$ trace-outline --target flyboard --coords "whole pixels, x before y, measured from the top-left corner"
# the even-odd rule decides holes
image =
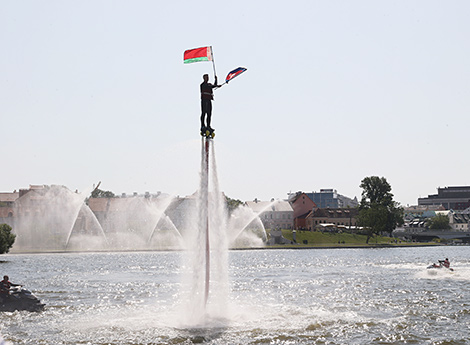
[[[201,130],[200,134],[207,139],[213,139],[215,136],[215,130],[210,127],[202,127]]]

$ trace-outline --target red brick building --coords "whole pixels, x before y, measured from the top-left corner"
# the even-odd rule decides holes
[[[294,229],[307,229],[306,219],[308,215],[312,210],[317,208],[317,206],[304,192],[300,192],[293,196],[289,201],[294,211],[293,215],[294,219]]]
[[[356,228],[356,222],[359,212],[359,208],[340,208],[336,209],[324,208],[322,209],[316,209],[311,212],[307,217],[306,222],[306,228],[309,230],[320,230],[325,226],[336,229],[341,229]]]

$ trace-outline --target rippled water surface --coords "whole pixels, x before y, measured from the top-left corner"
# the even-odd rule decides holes
[[[23,284],[48,305],[43,313],[16,312],[0,314],[0,335],[14,344],[190,344],[195,343],[218,344],[470,344],[470,247],[428,247],[424,248],[285,250],[261,250],[231,251],[229,255],[229,289],[226,304],[209,300],[207,310],[193,316],[186,308],[184,254],[175,252],[0,255],[0,275],[8,274],[13,282]],[[448,256],[455,271],[426,270],[426,265]]]

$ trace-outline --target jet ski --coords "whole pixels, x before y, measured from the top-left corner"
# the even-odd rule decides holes
[[[443,261],[440,261],[440,259],[438,264],[434,263],[428,266],[427,269],[447,269],[451,271],[454,271],[454,269],[449,267],[447,267],[443,265]]]
[[[2,299],[0,302],[0,312],[4,311],[8,312],[19,311],[41,312],[44,308],[45,304],[41,303],[39,299],[33,294],[28,290],[25,289],[20,286],[10,288],[10,295],[0,297]]]

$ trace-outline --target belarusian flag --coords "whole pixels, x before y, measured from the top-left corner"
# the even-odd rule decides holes
[[[206,47],[204,47],[186,50],[184,53],[184,63],[190,63],[202,61],[212,61],[212,50],[210,46]]]

